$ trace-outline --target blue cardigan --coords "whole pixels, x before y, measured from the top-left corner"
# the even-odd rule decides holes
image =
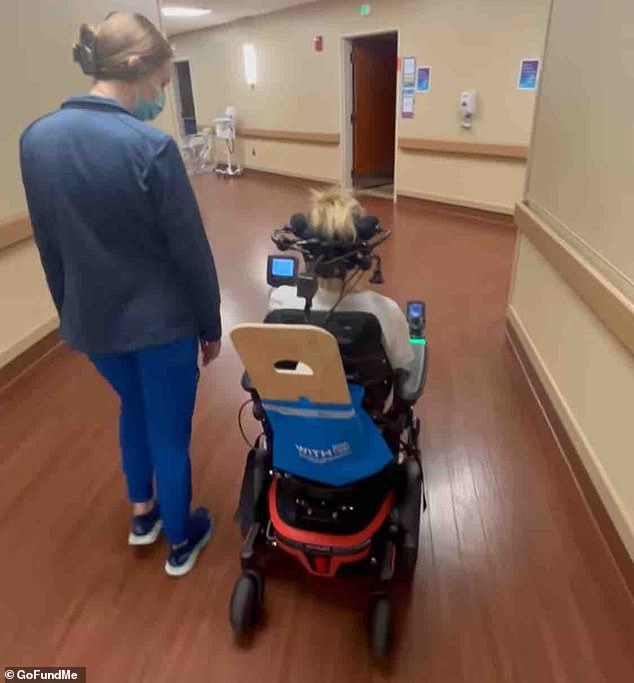
[[[22,176],[35,237],[51,293],[61,320],[61,336],[73,347],[90,355],[129,352],[193,335],[212,342],[221,338],[220,293],[214,262],[198,208],[178,147],[171,137],[137,119],[117,101],[89,96],[68,99],[59,110],[37,121],[25,130],[20,141]]]

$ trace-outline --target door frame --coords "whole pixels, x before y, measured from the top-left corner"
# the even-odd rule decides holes
[[[401,49],[401,36],[399,28],[384,28],[358,33],[346,34],[341,37],[340,52],[341,63],[340,76],[341,89],[340,104],[340,121],[341,139],[340,143],[341,159],[341,185],[346,188],[353,187],[352,177],[353,157],[354,152],[352,115],[353,111],[353,73],[351,57],[354,40],[388,34],[395,34],[397,39],[397,58],[400,59]],[[396,119],[395,132],[394,165],[394,189],[393,202],[397,203],[397,188],[396,184],[398,156],[398,139],[400,119],[399,114],[399,107],[400,69],[397,75],[397,86],[395,96]]]
[[[184,120],[182,114],[181,102],[180,85],[176,64],[186,62],[189,64],[190,77],[192,86],[192,97],[195,105],[194,87],[193,80],[192,60],[187,56],[179,56],[173,60],[174,73],[172,90],[173,94],[174,110],[177,123],[179,136],[184,136]]]

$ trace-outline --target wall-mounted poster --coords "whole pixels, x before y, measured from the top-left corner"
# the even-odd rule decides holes
[[[406,119],[414,117],[415,99],[415,88],[403,88],[402,93],[402,97],[401,108],[402,118]]]
[[[419,67],[417,73],[417,81],[416,86],[417,92],[424,93],[429,92],[431,87],[431,66],[425,66],[423,67]]]
[[[416,57],[407,57],[402,60],[403,77],[402,88],[414,88],[416,84]]]
[[[521,63],[519,76],[518,79],[518,90],[536,90],[538,85],[540,66],[540,59],[524,59]]]

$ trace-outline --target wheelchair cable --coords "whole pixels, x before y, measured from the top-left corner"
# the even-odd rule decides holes
[[[348,288],[352,283],[352,290],[354,288],[363,275],[365,271],[358,269],[352,273],[348,279],[343,281],[341,292],[338,299],[334,305],[329,311],[323,323],[325,326],[329,321],[332,315],[348,293],[349,293]]]
[[[238,415],[238,424],[239,430],[243,439],[249,448],[253,449],[256,447],[249,440],[244,430],[242,423],[242,416],[245,408],[253,403],[253,399],[249,399],[243,403],[239,410]]]

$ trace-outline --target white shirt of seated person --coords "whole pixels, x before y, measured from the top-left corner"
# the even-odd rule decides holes
[[[383,346],[393,371],[409,368],[414,359],[414,355],[409,338],[409,327],[405,315],[392,299],[371,290],[359,292],[352,292],[346,295],[337,307],[336,311],[361,312],[373,314],[379,322],[383,337]],[[295,287],[284,286],[272,290],[269,300],[269,311],[284,309],[301,310],[305,309],[305,300],[298,297]],[[330,291],[320,287],[313,300],[313,310],[330,310],[336,303],[340,295],[338,291]]]

